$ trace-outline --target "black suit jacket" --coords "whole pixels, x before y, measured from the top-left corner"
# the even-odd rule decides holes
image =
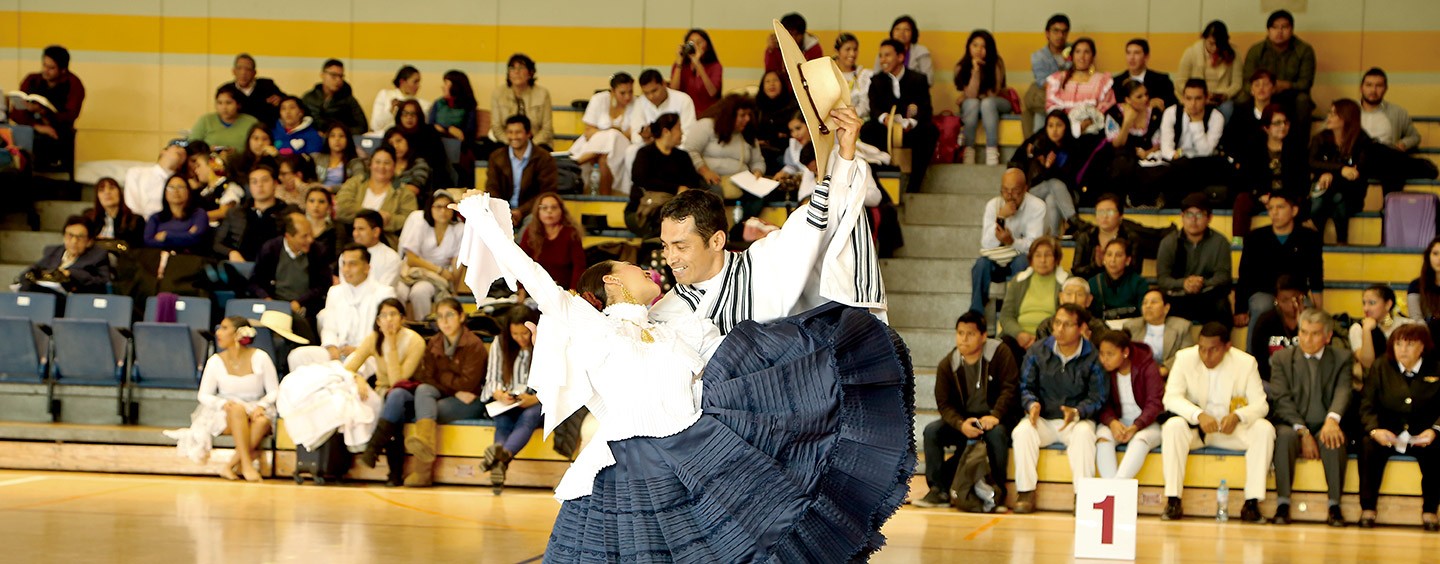
[[[1432,354],[1426,356],[1422,364],[1420,374],[1408,380],[1400,371],[1396,361],[1387,354],[1377,360],[1366,373],[1360,410],[1365,432],[1368,433],[1376,429],[1385,429],[1397,434],[1408,430],[1412,436],[1419,434],[1435,425],[1440,424],[1440,367],[1436,366],[1437,356]]]
[[[243,205],[232,207],[221,222],[214,235],[213,250],[220,260],[228,260],[228,255],[231,250],[237,250],[246,260],[255,261],[262,245],[284,233],[282,222],[287,213],[298,212],[298,208],[277,200],[275,204],[257,216],[252,203],[247,200]]]
[[[545,192],[556,192],[558,185],[558,170],[554,159],[548,151],[537,145],[532,144],[531,157],[521,172],[521,190],[518,209],[522,215],[529,215],[536,197]],[[513,173],[510,161],[511,148],[507,145],[496,149],[490,156],[488,160],[486,191],[493,197],[509,201],[514,191]]]
[[[74,293],[107,293],[107,285],[111,279],[111,272],[108,252],[98,247],[92,247],[84,253],[67,269],[69,273],[69,281],[64,285],[67,291]],[[42,258],[22,273],[21,280],[30,272],[38,274],[45,272],[56,270],[62,262],[65,249],[63,245],[54,245],[46,248]]]
[[[928,79],[924,74],[907,69],[900,79],[900,98],[894,95],[891,77],[885,73],[878,73],[873,77],[869,92],[869,98],[872,120],[878,122],[881,114],[890,112],[892,106],[903,116],[907,107],[912,104],[916,105],[918,110],[915,119],[922,125],[931,123],[933,114]]]
[[[1328,413],[1345,414],[1352,397],[1351,377],[1352,355],[1348,350],[1332,347],[1325,347],[1317,368],[1318,388],[1312,385],[1305,355],[1297,345],[1277,351],[1269,360],[1271,373],[1270,384],[1275,397],[1272,404],[1272,419],[1287,426],[1306,425],[1310,418],[1322,420]],[[1321,404],[1326,406],[1326,413],[1315,414],[1306,412],[1313,394],[1320,394]]]
[[[334,261],[327,246],[315,242],[308,253],[309,289],[304,293],[295,299],[312,314],[323,309],[325,297],[331,285],[331,266]],[[280,254],[286,252],[283,246],[283,237],[276,237],[263,245],[260,249],[253,274],[250,279],[251,294],[260,299],[283,299],[274,295],[275,289],[275,276]]]
[[[1168,74],[1151,69],[1147,69],[1142,82],[1145,86],[1148,94],[1152,99],[1158,98],[1164,101],[1167,107],[1177,104],[1176,87]],[[1114,82],[1113,88],[1118,98],[1121,84],[1130,77],[1128,70],[1113,75]]]
[[[241,106],[241,111],[254,117],[266,126],[266,130],[270,131],[278,119],[278,105],[267,104],[267,99],[273,96],[281,96],[285,95],[271,79],[265,78],[256,78],[253,90],[248,96],[241,92],[241,99],[237,100]],[[235,82],[231,81],[226,85],[235,86]]]

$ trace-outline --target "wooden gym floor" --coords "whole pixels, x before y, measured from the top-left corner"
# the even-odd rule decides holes
[[[323,487],[297,486],[287,479],[256,485],[205,478],[0,470],[0,530],[5,531],[1,561],[16,563],[46,562],[245,563],[491,562],[500,563],[539,562],[558,506],[543,489],[509,489],[497,498],[489,488],[448,486],[425,490],[388,489],[377,485]],[[1223,526],[1201,518],[1170,524],[1142,515],[1137,562],[1317,563],[1324,562],[1434,562],[1440,559],[1440,536],[1405,527],[1336,530],[1316,525],[1247,525],[1234,521]],[[1070,563],[1074,519],[1060,512],[1031,515],[975,515],[905,506],[885,527],[889,545],[871,561],[881,563]]]

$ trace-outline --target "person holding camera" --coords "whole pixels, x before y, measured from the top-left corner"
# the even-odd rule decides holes
[[[676,61],[672,67],[669,83],[678,90],[687,94],[692,98],[697,115],[702,114],[721,99],[722,91],[723,68],[708,34],[704,29],[690,29],[686,34],[684,43],[680,46]]]

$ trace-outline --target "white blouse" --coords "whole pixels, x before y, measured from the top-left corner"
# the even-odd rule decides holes
[[[419,123],[424,124],[426,120],[425,113],[429,111],[431,106],[431,101],[403,94],[397,87],[378,91],[370,112],[370,132],[382,134],[388,129],[396,124],[395,115],[392,109],[392,102],[397,101],[403,101],[413,99],[419,102],[422,112]]]
[[[612,119],[610,115],[612,100],[611,94],[608,90],[594,94],[590,100],[582,119],[584,124],[603,130],[615,128],[623,131],[629,129],[629,108],[617,119]]]
[[[244,403],[249,407],[262,406],[268,411],[273,409],[278,388],[278,379],[275,366],[269,355],[263,351],[256,350],[251,353],[251,372],[242,376],[229,374],[224,362],[218,354],[210,356],[203,371],[198,395],[199,403],[220,410],[228,400]]]
[[[442,268],[447,268],[453,264],[459,252],[461,232],[459,223],[453,224],[447,229],[444,240],[437,241],[435,228],[427,223],[424,215],[429,210],[415,210],[407,218],[400,234],[400,249],[403,254],[413,253]]]

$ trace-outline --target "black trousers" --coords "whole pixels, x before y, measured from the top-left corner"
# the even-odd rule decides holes
[[[1393,448],[1384,447],[1367,435],[1362,441],[1362,448],[1359,461],[1360,466],[1359,471],[1360,483],[1359,488],[1361,510],[1375,510],[1386,464],[1391,456],[1397,454]],[[1422,474],[1421,486],[1422,492],[1422,512],[1435,513],[1440,505],[1440,445],[1433,445],[1421,448],[1410,446],[1405,454],[1416,458]]]
[[[938,139],[938,131],[932,122],[922,120],[916,127],[903,134],[902,146],[911,149],[911,171],[903,191],[910,193],[919,192],[933,156]],[[887,137],[888,128],[877,120],[870,120],[861,127],[861,140],[883,150],[888,146]]]
[[[953,481],[960,462],[960,455],[970,440],[959,430],[949,425],[943,420],[936,420],[927,425],[923,433],[923,447],[926,464],[925,476],[928,485],[932,488],[948,488]],[[1005,504],[1007,475],[1011,442],[1009,430],[1002,423],[984,433],[979,440],[985,440],[991,475],[997,485],[996,503]],[[944,449],[950,445],[958,448],[956,455],[947,460],[944,456]]]

